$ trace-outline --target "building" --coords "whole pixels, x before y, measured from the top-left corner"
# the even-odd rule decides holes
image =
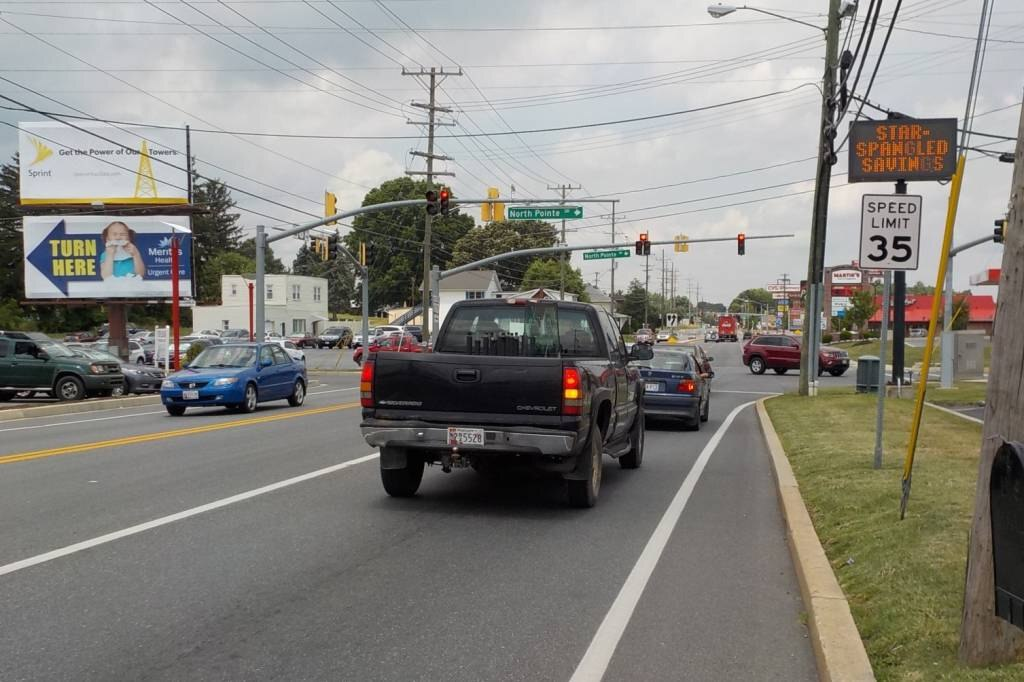
[[[496,272],[492,270],[475,270],[458,273],[440,280],[439,295],[439,319],[442,324],[450,308],[456,301],[488,298],[498,298],[502,296],[502,289]],[[395,308],[388,311],[389,321],[395,324],[422,324],[420,305],[412,308]]]
[[[577,301],[579,297],[574,293],[566,291],[562,300],[559,291],[541,287],[517,292],[504,292],[500,294],[499,298],[524,299],[558,301],[558,300]]]
[[[328,319],[328,281],[323,278],[285,274],[265,275],[265,314],[266,330],[285,336],[304,332],[315,335],[321,332]],[[193,308],[193,329],[224,329],[233,328],[248,329],[250,317],[249,280],[239,275],[223,275],[221,283],[221,305],[211,306],[197,306]]]
[[[982,330],[987,335],[991,335],[995,319],[996,303],[992,296],[971,294],[966,296],[954,295],[954,314],[962,300],[966,298],[968,317],[967,330]],[[905,299],[905,319],[907,330],[916,328],[927,329],[930,322],[933,299],[933,295],[918,295],[908,294]],[[882,316],[882,296],[875,299],[878,309],[869,321],[869,327],[874,330],[879,330]]]

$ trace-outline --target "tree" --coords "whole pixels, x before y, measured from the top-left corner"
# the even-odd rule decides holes
[[[204,268],[198,271],[196,280],[197,288],[203,295],[199,302],[205,305],[218,305],[222,302],[221,295],[221,281],[222,275],[240,275],[244,276],[255,272],[255,261],[235,251],[225,251],[212,256],[207,261]]]
[[[210,271],[217,256],[230,251],[237,251],[240,245],[243,231],[238,222],[239,214],[232,211],[235,204],[226,186],[215,180],[202,181],[197,176],[193,192],[193,203],[206,208],[206,213],[196,215],[192,218],[193,248],[197,289],[197,300],[202,304],[220,303],[220,284],[219,273],[215,278]]]
[[[727,312],[726,305],[719,303],[713,303],[705,301],[699,301],[698,305],[701,311],[707,313],[714,313],[719,314]]]
[[[420,300],[423,275],[423,242],[425,210],[421,207],[411,207],[357,216],[353,222],[353,230],[342,238],[346,246],[352,253],[358,253],[360,241],[366,243],[367,263],[372,275],[370,279],[370,301],[373,309]],[[444,267],[449,263],[456,242],[474,227],[474,220],[454,207],[448,217],[435,216],[432,225],[432,264]],[[361,205],[365,206],[398,200],[423,199],[427,190],[426,181],[415,181],[407,177],[399,177],[385,182],[367,193]]]
[[[292,266],[292,274],[326,278],[328,288],[328,311],[334,313],[361,310],[361,289],[355,285],[356,268],[347,256],[341,255],[334,259],[325,261],[306,245],[302,245],[298,252]],[[352,300],[358,301],[355,306],[351,305]],[[371,272],[371,284],[373,276]]]
[[[537,259],[532,262],[524,274],[521,285],[523,290],[527,290],[541,287],[556,290],[560,289],[561,276],[560,261],[555,259]],[[567,266],[565,270],[565,291],[577,294],[580,301],[590,301],[586,294],[586,288],[580,270]]]
[[[771,293],[763,288],[752,288],[741,292],[733,299],[728,308],[728,312],[756,312],[761,309],[757,306],[762,306],[764,310],[769,310],[773,308],[774,304],[774,300]],[[751,301],[753,303],[758,305],[751,305]]]
[[[934,286],[928,285],[921,281],[917,281],[916,283],[908,287],[907,288],[907,294],[920,295],[932,295],[934,292]]]
[[[0,167],[0,300],[9,301],[19,301],[24,299],[22,222],[19,204],[19,171],[17,154],[10,163]]]
[[[282,274],[287,273],[287,269],[283,262],[274,255],[272,248],[268,245],[265,250],[264,265],[264,270],[266,274]],[[255,263],[256,259],[256,251],[255,236],[241,242],[238,247],[237,252],[250,259]]]
[[[471,230],[455,243],[451,262],[452,266],[461,265],[488,257],[515,250],[552,247],[556,242],[555,227],[543,221],[496,221]],[[496,272],[504,288],[513,290],[527,287],[522,285],[525,273],[538,256],[522,256],[496,262],[491,266]]]
[[[952,331],[958,331],[966,330],[968,326],[970,314],[970,306],[969,301],[970,291],[953,294],[953,306]],[[944,306],[940,311],[940,329],[944,328],[945,322]]]
[[[850,325],[862,330],[866,328],[867,323],[874,314],[878,308],[874,289],[869,287],[858,291],[851,296],[850,301],[850,305],[846,309],[844,321]]]
[[[644,321],[645,306],[648,302],[648,293],[641,282],[637,279],[633,279],[630,283],[628,289],[622,298],[621,305],[617,308],[617,312],[630,316],[630,319],[626,326],[626,330],[636,330]]]

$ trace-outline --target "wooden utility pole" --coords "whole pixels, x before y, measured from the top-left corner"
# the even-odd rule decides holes
[[[987,665],[1014,660],[1024,656],[1024,633],[995,616],[993,555],[990,510],[990,479],[995,454],[1003,441],[1024,441],[1024,424],[1020,411],[1024,401],[1024,336],[1019,332],[1024,326],[1024,214],[1024,107],[1022,109],[1018,133],[1008,219],[1006,229],[990,370],[974,510],[969,545],[959,651],[960,662],[970,665]]]

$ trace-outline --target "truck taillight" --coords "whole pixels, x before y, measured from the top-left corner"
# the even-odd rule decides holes
[[[563,415],[577,416],[581,414],[581,409],[582,401],[581,397],[580,376],[578,369],[574,368],[563,368]]]
[[[360,383],[360,401],[362,407],[373,407],[374,405],[372,385],[373,386],[374,371],[375,363],[368,359],[364,364],[361,372]]]
[[[696,392],[696,384],[694,380],[690,379],[683,379],[678,383],[677,388],[677,392],[686,393],[692,393]]]

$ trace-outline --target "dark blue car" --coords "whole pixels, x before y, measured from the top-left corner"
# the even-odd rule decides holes
[[[708,420],[710,403],[710,376],[702,371],[691,351],[676,347],[655,346],[652,360],[637,363],[644,383],[644,409],[646,417],[673,417],[683,419],[689,430],[699,430],[701,423]]]
[[[253,412],[258,403],[286,399],[292,407],[304,403],[308,381],[304,364],[293,361],[283,348],[275,344],[246,343],[210,346],[198,355],[186,368],[169,376],[163,381],[160,392],[162,401],[170,415],[181,416],[188,407],[221,406],[245,412]]]

